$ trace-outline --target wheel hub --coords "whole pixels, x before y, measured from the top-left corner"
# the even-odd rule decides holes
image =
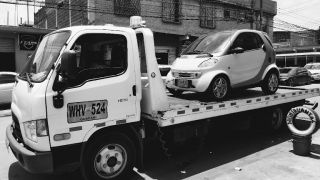
[[[225,96],[227,89],[227,84],[225,80],[221,78],[219,78],[214,82],[214,86],[213,91],[216,97],[220,98],[224,96]]]
[[[95,170],[100,177],[105,178],[110,178],[117,175],[118,174],[123,170],[127,160],[127,155],[123,147],[119,145],[108,145],[104,147],[97,153],[94,163]]]
[[[269,79],[269,87],[271,91],[275,91],[278,86],[278,79],[276,75],[274,74],[272,74]]]

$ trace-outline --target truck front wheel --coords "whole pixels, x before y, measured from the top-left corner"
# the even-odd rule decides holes
[[[133,142],[125,135],[120,133],[110,133],[112,134],[105,135],[96,140],[90,143],[83,154],[81,166],[81,170],[85,178],[89,180],[116,179],[125,179],[132,172],[133,166],[135,159],[135,150]]]

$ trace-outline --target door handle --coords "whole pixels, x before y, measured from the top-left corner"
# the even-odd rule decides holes
[[[136,85],[134,85],[133,84],[132,89],[133,96],[136,96]]]

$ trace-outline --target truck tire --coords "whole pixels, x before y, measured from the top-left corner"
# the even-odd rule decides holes
[[[256,112],[258,113],[253,113],[251,121],[251,129],[253,132],[272,133],[276,132],[281,130],[285,121],[284,116],[284,111],[282,108],[278,107],[272,107],[274,108],[269,108],[258,111]]]
[[[280,130],[282,126],[284,121],[283,110],[280,108],[275,108],[270,111],[272,111],[272,115],[271,119],[270,126],[271,131],[278,131]]]
[[[262,86],[261,84],[262,91],[266,94],[273,94],[277,91],[279,84],[279,75],[274,71],[270,71],[270,73],[269,71],[262,82]]]
[[[229,81],[226,76],[222,75],[218,75],[212,80],[207,90],[207,94],[214,100],[219,101],[225,100],[228,96],[230,91],[230,86]]]
[[[125,135],[121,133],[109,133],[92,142],[89,142],[88,146],[83,154],[81,165],[81,170],[84,177],[88,180],[97,180],[108,179],[117,180],[126,179],[132,173],[133,165],[135,161],[135,150],[134,143]]]

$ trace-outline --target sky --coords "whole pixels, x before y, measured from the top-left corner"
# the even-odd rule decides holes
[[[275,21],[277,22],[277,19],[291,23],[297,25],[310,29],[319,29],[320,23],[320,0],[273,0],[277,2],[277,14],[275,17]],[[5,25],[8,23],[10,25],[17,25],[17,20],[19,24],[22,17],[22,22],[27,22],[27,9],[26,5],[19,5],[16,7],[13,5],[0,3],[0,24]],[[33,7],[33,3],[29,3],[29,21],[33,23],[33,15],[40,7]],[[1,1],[8,1],[15,2],[18,0],[0,0]],[[279,24],[275,23],[275,27],[281,26]],[[287,25],[281,28],[288,28],[288,25]],[[20,3],[25,3],[22,1],[17,1]],[[38,2],[41,0],[35,0]]]
[[[276,21],[278,19],[297,25],[311,29],[319,29],[320,23],[320,0],[275,0],[277,3],[277,15],[276,15],[274,20]]]

